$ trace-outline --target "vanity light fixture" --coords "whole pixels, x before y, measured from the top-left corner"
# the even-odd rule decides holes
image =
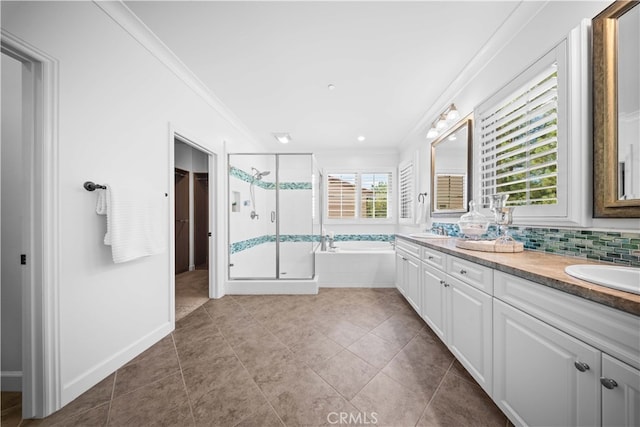
[[[366,139],[365,136],[361,135],[357,137],[357,139],[359,142],[363,142]]]
[[[330,84],[326,87],[328,87],[328,90],[332,91],[335,90],[335,86],[334,84]]]
[[[453,103],[444,110],[432,124],[426,136],[427,139],[431,139],[437,137],[442,131],[446,129],[456,120],[460,117],[459,113],[457,109]]]
[[[279,143],[285,144],[289,143],[292,139],[289,133],[273,133],[273,135]]]

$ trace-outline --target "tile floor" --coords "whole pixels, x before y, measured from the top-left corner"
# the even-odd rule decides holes
[[[196,269],[196,270],[180,273],[175,276],[175,295],[176,321],[184,317],[209,300],[208,293],[208,270],[204,269]]]
[[[210,425],[231,426],[302,426],[354,424],[388,426],[509,426],[507,419],[431,331],[394,289],[323,289],[316,296],[231,296],[209,301],[176,323],[175,331],[55,414],[43,420],[24,420],[20,426],[48,425],[67,426],[140,426],[155,425],[178,426]],[[10,415],[5,419],[5,397],[3,393],[2,426],[18,425]]]

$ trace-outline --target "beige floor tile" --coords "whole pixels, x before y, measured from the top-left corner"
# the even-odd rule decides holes
[[[102,405],[67,419],[62,420],[61,422],[55,423],[55,427],[76,427],[80,426],[85,427],[103,427],[107,425],[109,410],[109,403],[104,403]]]
[[[178,373],[155,382],[130,393],[114,398],[112,402],[109,417],[109,425],[116,426],[135,426],[158,425],[170,426],[174,425],[187,426],[193,425],[193,420],[185,388],[180,374]]]
[[[209,358],[204,362],[183,367],[182,372],[189,397],[192,402],[196,401],[220,384],[229,383],[244,378],[251,378],[241,363],[234,354],[228,354]]]
[[[414,426],[421,416],[426,405],[427,401],[411,391],[403,387],[392,379],[382,373],[378,373],[350,402],[360,410],[363,414],[374,415],[377,420],[377,425],[384,426]]]
[[[411,317],[395,314],[370,332],[390,342],[394,342],[403,346],[409,342],[414,337],[415,337],[423,326],[422,324]]]
[[[492,427],[505,426],[507,419],[480,387],[464,380],[459,376],[448,373],[438,391],[419,421],[417,426],[483,426]]]
[[[371,333],[369,333],[348,347],[348,350],[375,367],[382,368],[401,350],[402,346],[394,342],[389,342]]]
[[[364,336],[367,332],[366,330],[347,321],[342,319],[336,319],[332,317],[332,318],[319,322],[316,327],[320,331],[333,341],[345,347],[347,347]]]
[[[297,359],[308,365],[314,365],[323,362],[344,349],[343,347],[328,338],[319,332],[316,332],[315,334],[304,339],[290,346],[291,350]]]
[[[263,427],[284,427],[284,425],[272,407],[266,402],[258,408],[254,413],[245,418],[234,427],[254,427],[258,426]]]
[[[337,391],[349,401],[378,373],[379,369],[372,366],[353,354],[349,350],[344,350],[321,364],[314,368],[315,372],[319,375]]]
[[[159,354],[153,354],[126,365],[117,371],[114,397],[120,396],[158,380],[177,373],[180,371],[180,367],[177,355],[175,349]]]

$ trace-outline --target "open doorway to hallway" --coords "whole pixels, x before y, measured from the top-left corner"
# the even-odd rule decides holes
[[[209,189],[209,155],[176,137],[174,142],[175,182],[175,319],[178,320],[190,313],[209,299],[209,265],[210,229],[209,220],[210,216]]]

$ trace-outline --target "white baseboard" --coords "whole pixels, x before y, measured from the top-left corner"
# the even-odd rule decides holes
[[[225,294],[236,295],[253,295],[276,294],[318,294],[318,281],[317,276],[313,279],[295,280],[238,280],[228,281],[226,284]]]
[[[384,283],[369,283],[365,284],[351,283],[330,283],[328,284],[321,284],[319,288],[396,288],[395,284],[391,283],[392,284]]]
[[[62,407],[69,403],[124,365],[170,333],[173,329],[172,323],[167,322],[131,345],[95,366],[81,375],[63,385],[62,390],[61,401]]]
[[[22,392],[22,371],[0,371],[0,387],[1,391],[10,392]]]

